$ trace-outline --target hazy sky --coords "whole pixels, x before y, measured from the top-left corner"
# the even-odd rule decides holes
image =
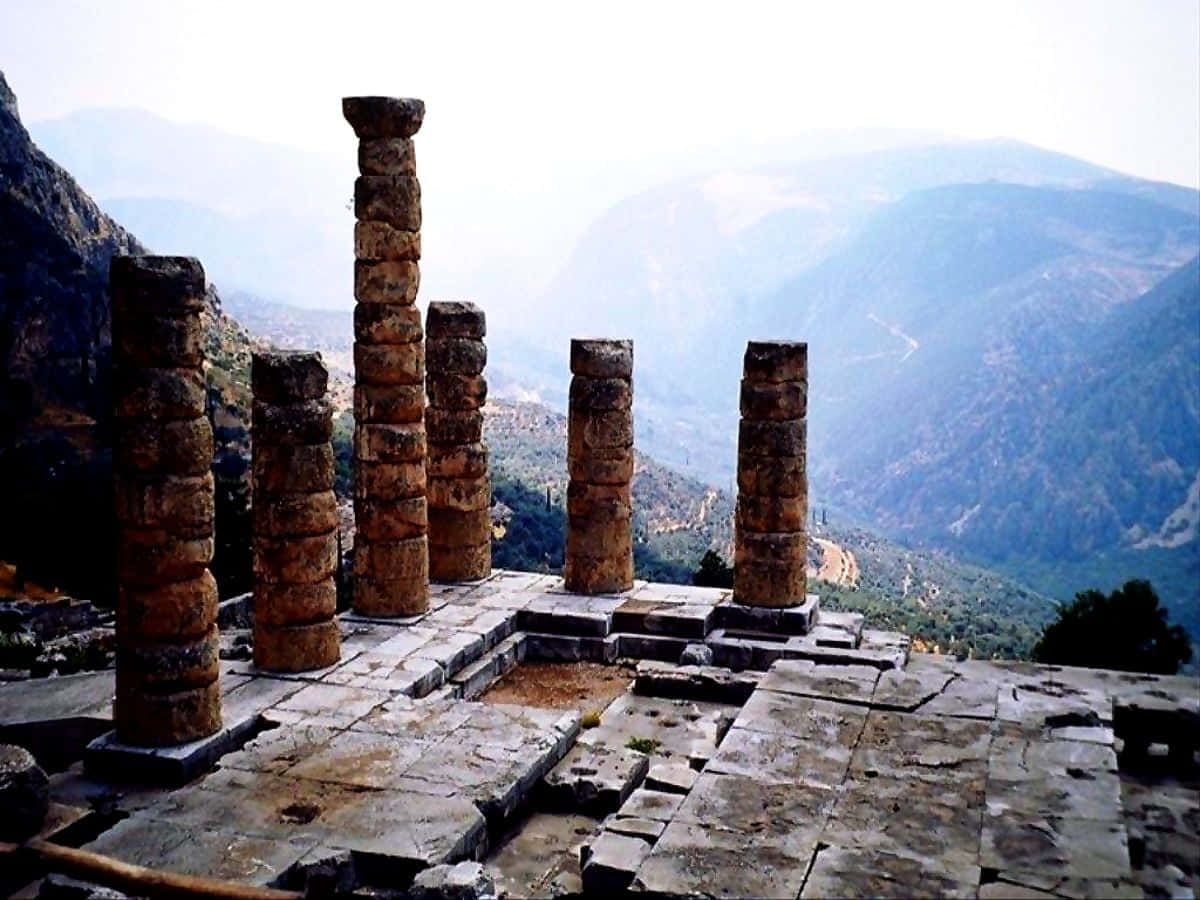
[[[874,126],[932,129],[972,137],[1007,135],[1142,176],[1196,186],[1200,181],[1200,7],[1198,0],[933,2],[701,3],[633,2],[468,3],[288,3],[161,0],[1,0],[0,62],[29,122],[90,106],[138,106],[176,120],[207,122],[231,131],[309,148],[346,150],[354,141],[340,114],[339,97],[359,93],[420,96],[428,103],[422,153],[500,181],[733,140],[774,138],[810,129]]]

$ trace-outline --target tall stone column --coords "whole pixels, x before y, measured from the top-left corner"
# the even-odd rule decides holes
[[[486,401],[487,385],[483,373],[486,362],[486,317],[475,304],[459,302],[434,302],[429,305],[426,322],[427,394],[426,426],[428,439],[429,566],[431,579],[446,582],[478,580],[487,577],[491,569],[491,489],[488,468],[488,451],[482,440],[482,407]]]
[[[114,257],[110,269],[113,338],[115,438],[115,505],[118,533],[117,669],[114,720],[118,741],[132,745],[159,746],[182,743],[212,735],[221,728],[216,584],[208,568],[214,549],[213,433],[205,412],[204,340],[205,278],[200,262],[190,257]]]
[[[325,667],[337,662],[340,652],[340,635],[336,621],[337,505],[333,490],[332,407],[326,397],[328,374],[318,352],[255,352],[252,363],[253,417],[252,421],[254,556],[253,635],[254,660],[258,667],[273,671],[294,672]]]
[[[806,532],[807,500],[806,455],[807,343],[794,342],[751,342],[746,347],[740,402],[741,417],[738,448],[738,493],[735,528],[734,601],[745,605],[778,608],[804,604],[806,593]]]
[[[415,304],[419,281],[421,208],[412,137],[422,125],[424,106],[421,100],[378,97],[344,98],[343,113],[359,139],[359,175],[355,187],[355,372],[354,498],[356,521],[354,556],[354,609],[361,614],[375,616],[408,616],[428,609],[428,518],[426,502],[425,361],[421,315]]]
[[[630,340],[575,340],[571,341],[570,365],[573,375],[569,392],[567,525],[564,576],[566,589],[587,594],[618,592],[633,587],[632,518],[633,430],[632,403],[633,344]]]

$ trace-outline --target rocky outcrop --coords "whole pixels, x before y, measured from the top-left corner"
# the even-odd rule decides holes
[[[149,252],[133,236],[107,216],[64,169],[36,148],[19,118],[16,99],[0,72],[0,292],[0,492],[6,499],[5,515],[0,518],[0,558],[17,561],[24,574],[84,596],[113,598],[111,451],[112,442],[111,311],[107,283],[110,260],[116,255],[140,255]],[[209,415],[218,419],[218,454],[243,451],[247,401],[248,335],[221,313],[216,292],[209,285],[203,315],[208,369]],[[63,547],[71,547],[70,566],[62,565]]]

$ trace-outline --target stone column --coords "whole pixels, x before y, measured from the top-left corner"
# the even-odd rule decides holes
[[[421,100],[377,97],[344,98],[342,112],[360,140],[358,157],[360,174],[355,186],[355,372],[354,500],[356,521],[354,556],[354,609],[369,616],[409,616],[428,609],[428,562],[426,494],[425,361],[421,315],[415,304],[419,280],[421,208],[412,137],[422,125],[424,106]]]
[[[118,547],[117,665],[114,722],[119,742],[150,747],[177,744],[209,736],[221,728],[218,676],[217,586],[208,568],[214,549],[213,433],[205,412],[204,340],[205,276],[198,260],[181,257],[114,257],[110,270],[112,309],[115,446],[114,473]]]
[[[564,575],[567,590],[588,594],[616,592],[631,589],[634,575],[632,547],[632,503],[633,443],[632,392],[633,346],[630,340],[576,340],[571,341],[570,367],[573,375],[570,387],[568,426],[568,510]]]
[[[337,505],[333,490],[332,407],[326,397],[328,374],[318,352],[255,352],[252,363],[253,415],[253,500],[254,546],[253,644],[255,664],[265,670],[293,672],[326,667],[338,661],[341,637],[336,623]]]
[[[446,582],[478,580],[487,577],[491,569],[491,492],[488,468],[488,451],[482,440],[482,407],[486,401],[487,385],[482,373],[486,364],[486,322],[484,312],[472,303],[434,302],[429,305],[426,322],[427,394],[426,426],[428,441],[429,566],[431,579]]]
[[[778,608],[803,604],[806,594],[806,526],[807,504],[806,453],[807,344],[798,342],[751,342],[747,343],[740,399],[741,418],[738,447],[738,498],[736,507],[734,601],[745,605]]]

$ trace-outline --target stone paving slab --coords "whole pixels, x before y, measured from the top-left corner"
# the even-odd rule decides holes
[[[631,891],[665,896],[686,896],[795,898],[803,887],[810,860],[817,844],[817,829],[811,828],[793,832],[777,843],[762,841],[758,835],[674,820],[667,827],[637,871],[631,885]]]

